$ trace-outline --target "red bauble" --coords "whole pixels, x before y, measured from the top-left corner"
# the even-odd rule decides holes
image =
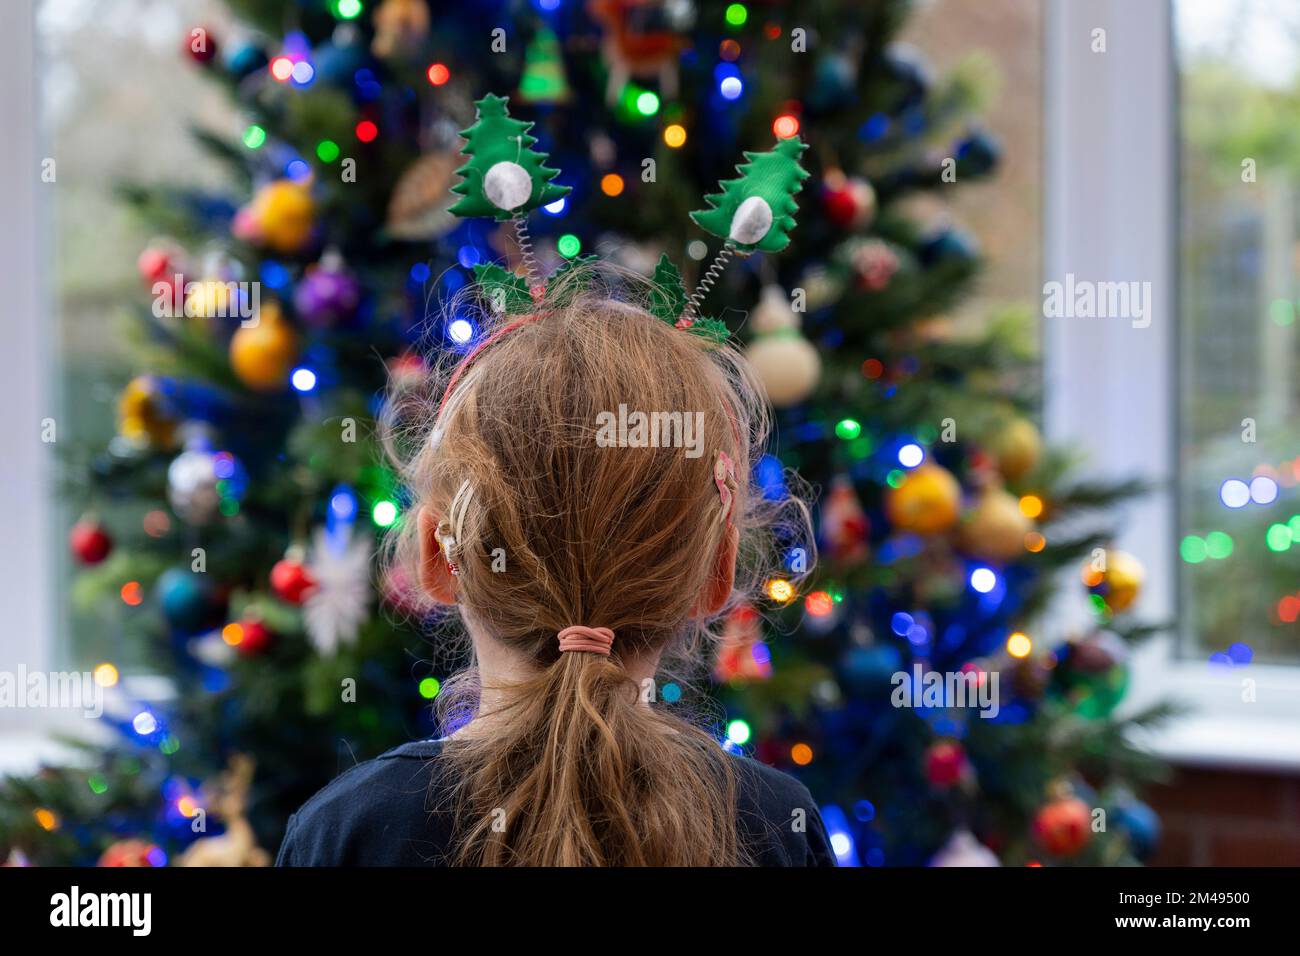
[[[185,50],[195,61],[204,64],[210,63],[216,56],[218,49],[217,41],[211,30],[205,27],[196,26],[187,31],[184,43]]]
[[[280,598],[292,604],[301,604],[307,595],[316,585],[316,581],[301,561],[291,558],[285,558],[275,564],[270,575],[271,587]]]
[[[77,559],[88,565],[96,564],[104,560],[112,550],[113,541],[102,525],[95,519],[85,518],[75,524],[71,530],[69,538],[70,547]]]
[[[828,188],[823,197],[827,219],[835,225],[841,228],[846,228],[852,223],[857,213],[857,200],[852,191],[846,183],[836,188]]]
[[[98,867],[152,867],[156,865],[156,860],[162,859],[161,851],[154,845],[144,840],[136,839],[124,839],[111,844],[104,852],[97,863]]]
[[[146,282],[153,283],[166,278],[170,278],[174,268],[174,259],[172,251],[164,247],[152,246],[142,250],[137,260],[137,267],[140,275]]]
[[[1032,824],[1033,837],[1039,846],[1054,856],[1067,857],[1077,854],[1090,840],[1090,810],[1086,803],[1076,797],[1068,797],[1054,800],[1044,805],[1036,814]]]
[[[239,642],[235,647],[240,655],[246,657],[259,656],[272,642],[272,634],[268,627],[258,618],[241,619],[238,624],[242,631],[242,636]]]
[[[930,745],[925,756],[925,774],[928,781],[934,786],[944,788],[950,787],[958,783],[964,776],[967,768],[967,759],[964,749],[959,742],[951,740],[943,740]]]

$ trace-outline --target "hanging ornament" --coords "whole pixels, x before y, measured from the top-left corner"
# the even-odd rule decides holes
[[[788,296],[778,285],[764,287],[753,318],[754,338],[746,350],[746,355],[770,402],[777,407],[790,407],[808,398],[816,387],[821,375],[821,361],[818,351],[800,332],[800,318],[791,306]]]
[[[123,839],[112,843],[102,854],[97,863],[97,867],[116,868],[122,867],[133,868],[159,867],[166,864],[166,854],[158,846],[142,839]]]
[[[347,270],[340,255],[333,250],[325,254],[317,265],[310,267],[294,289],[294,305],[297,316],[306,326],[319,329],[339,326],[347,322],[355,315],[361,299],[361,286],[354,274]]]
[[[918,258],[922,265],[928,268],[944,265],[972,266],[979,257],[979,249],[974,237],[960,230],[951,227],[942,229],[925,239],[918,250]]]
[[[371,50],[378,58],[408,58],[419,52],[430,31],[430,16],[427,0],[382,0],[372,16],[374,35]]]
[[[119,398],[117,408],[118,430],[120,435],[135,446],[145,448],[169,449],[175,445],[177,421],[164,399],[157,379],[149,376],[140,376],[129,382]]]
[[[960,179],[975,178],[987,175],[997,167],[1001,156],[1001,147],[997,140],[985,130],[975,130],[959,141],[955,146],[956,174]]]
[[[239,328],[231,338],[229,356],[232,369],[237,378],[247,387],[256,391],[269,392],[283,390],[288,386],[289,376],[299,356],[299,343],[297,334],[284,318],[278,305],[273,301],[262,304],[257,323]]]
[[[1129,686],[1129,670],[1121,662],[1103,672],[1092,674],[1079,672],[1068,674],[1066,698],[1076,714],[1090,720],[1101,720],[1109,717],[1124,698]]]
[[[944,868],[975,867],[1000,867],[1001,863],[996,854],[981,842],[968,830],[963,828],[953,832],[945,843],[930,860],[929,866]]]
[[[922,534],[935,534],[948,530],[957,522],[961,500],[961,487],[952,473],[935,463],[925,463],[908,472],[897,487],[891,487],[885,494],[885,509],[888,520],[898,530]]]
[[[937,789],[948,789],[967,779],[971,772],[969,762],[963,746],[957,740],[941,740],[933,743],[927,748],[924,759],[925,776],[928,782]]]
[[[169,503],[176,514],[192,526],[203,526],[210,522],[218,512],[222,496],[217,487],[216,456],[211,450],[204,448],[192,448],[184,451],[170,463],[167,474],[167,494]]]
[[[194,572],[187,568],[172,568],[162,572],[155,586],[155,596],[164,618],[172,631],[184,635],[193,634],[215,627],[224,616],[224,604],[211,583],[208,575]]]
[[[184,49],[194,61],[203,65],[209,64],[216,58],[218,51],[218,45],[215,37],[209,28],[201,26],[195,26],[187,31],[184,40]]]
[[[660,0],[589,0],[588,9],[592,17],[604,27],[605,31],[602,41],[602,57],[608,69],[606,100],[610,106],[616,105],[624,89],[633,78],[656,80],[662,97],[669,100],[676,99],[679,85],[677,71],[680,55],[688,43],[680,28],[685,24],[675,21],[671,7]]]
[[[448,211],[455,197],[450,191],[458,161],[454,152],[440,151],[421,155],[400,175],[391,195],[387,212],[386,231],[394,239],[414,241],[429,240],[445,234],[455,227],[457,219]]]
[[[186,258],[183,248],[173,240],[164,238],[155,240],[140,253],[137,259],[137,269],[142,279],[151,287],[156,283],[174,281],[177,274],[185,271]]]
[[[239,640],[233,645],[240,656],[247,658],[259,656],[270,646],[273,640],[273,634],[264,621],[257,617],[247,617],[235,622],[238,629]]]
[[[1112,814],[1111,821],[1115,828],[1127,835],[1130,850],[1138,861],[1145,863],[1153,856],[1160,843],[1161,828],[1159,817],[1152,808],[1131,797],[1116,808]]]
[[[1049,656],[1040,654],[1031,654],[1026,657],[1012,660],[1009,664],[1011,689],[1015,695],[1027,701],[1038,701],[1043,697],[1053,678],[1053,671],[1049,664],[1051,660]]]
[[[1017,416],[1004,423],[985,443],[986,449],[992,456],[1000,473],[1007,481],[1016,481],[1026,476],[1037,467],[1042,451],[1042,440],[1038,430],[1028,419]]]
[[[236,237],[262,246],[280,254],[294,254],[303,251],[311,242],[316,224],[316,209],[309,184],[287,179],[280,179],[266,184],[257,191],[250,203],[241,209],[234,219],[232,230]]]
[[[844,684],[863,697],[874,697],[881,694],[887,695],[893,684],[893,676],[902,669],[902,657],[900,651],[891,644],[877,643],[866,646],[851,646],[844,653],[839,662],[838,671]]]
[[[895,88],[891,112],[897,113],[918,108],[924,104],[932,85],[931,69],[924,56],[918,48],[910,44],[895,41],[886,48],[883,59],[883,66]]]
[[[828,496],[822,509],[821,532],[823,550],[833,561],[850,563],[859,561],[866,557],[869,527],[868,519],[850,478],[842,473],[832,479]]]
[[[1115,666],[1127,663],[1130,655],[1130,649],[1124,640],[1112,631],[1100,630],[1068,644],[1066,658],[1070,668],[1078,673],[1094,675],[1105,674]]]
[[[266,51],[262,48],[252,43],[247,43],[236,47],[226,55],[226,67],[236,80],[241,80],[266,67],[269,61]]]
[[[349,524],[335,529],[333,534],[322,528],[316,530],[306,569],[317,584],[304,598],[304,623],[311,642],[321,655],[336,653],[340,644],[354,642],[367,615],[371,595],[370,578],[370,548],[365,534],[353,534],[353,527]]]
[[[1136,558],[1125,552],[1108,548],[1102,555],[1088,560],[1081,572],[1082,581],[1092,594],[1101,597],[1109,611],[1116,612],[1125,610],[1133,604],[1139,595],[1145,576],[1144,568]]]
[[[523,70],[516,98],[523,103],[553,105],[567,103],[571,97],[571,92],[566,78],[559,40],[553,30],[543,24],[536,32],[525,48]]]
[[[1006,563],[1024,554],[1024,536],[1034,529],[1033,522],[1022,513],[1017,498],[1009,493],[997,482],[991,482],[980,492],[975,504],[963,515],[958,537],[960,546],[972,556],[996,563]]]
[[[303,562],[301,548],[291,547],[284,557],[273,566],[269,578],[271,587],[275,594],[283,600],[291,604],[300,605],[316,585],[315,580]]]
[[[177,515],[192,525],[203,526],[212,520],[218,512],[238,503],[247,487],[248,477],[243,467],[235,457],[228,452],[213,452],[204,436],[190,439],[185,450],[170,463],[167,475],[167,493],[169,502]]]
[[[739,683],[768,679],[771,675],[771,662],[766,648],[761,639],[761,618],[752,605],[746,603],[737,606],[728,613],[713,674],[718,681],[729,683]]]
[[[1046,852],[1054,856],[1066,858],[1076,855],[1088,844],[1091,833],[1091,813],[1088,805],[1075,796],[1055,799],[1042,806],[1034,816],[1031,831],[1035,842]]]
[[[840,169],[826,172],[822,197],[828,219],[841,229],[859,231],[869,227],[875,216],[877,205],[875,190],[868,181],[859,177],[847,177]]]
[[[113,546],[113,540],[99,520],[92,516],[85,516],[74,525],[69,536],[69,543],[74,556],[82,563],[86,565],[98,564],[110,554]]]
[[[848,260],[858,287],[873,292],[880,292],[887,288],[902,266],[902,260],[900,256],[890,244],[880,239],[873,238],[852,242],[848,249]]]

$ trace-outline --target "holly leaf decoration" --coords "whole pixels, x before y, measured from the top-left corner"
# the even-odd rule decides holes
[[[717,319],[704,317],[696,320],[686,331],[690,334],[700,335],[720,345],[728,341],[731,333],[725,322]]]
[[[663,254],[658,262],[652,275],[653,286],[651,290],[648,311],[665,322],[674,323],[684,310],[687,300],[687,295],[680,271],[667,255]]]
[[[533,309],[533,301],[525,279],[495,263],[482,263],[474,266],[473,271],[481,292],[489,301],[493,310],[507,314],[527,313]]]
[[[456,172],[463,178],[450,191],[462,197],[448,211],[460,217],[490,217],[503,221],[569,195],[570,188],[551,182],[560,171],[546,166],[548,155],[534,149],[537,139],[529,133],[534,123],[514,119],[508,114],[508,99],[490,94],[476,102],[477,113],[476,122],[460,134],[466,141],[461,154],[468,159]]]
[[[578,291],[586,290],[590,282],[584,283],[582,273],[586,273],[589,280],[594,265],[600,260],[596,254],[575,257],[563,263],[547,280],[544,301],[551,306],[563,306],[569,303]]]
[[[720,192],[705,197],[711,208],[692,212],[691,217],[701,228],[732,243],[743,251],[779,252],[788,245],[797,206],[793,196],[802,189],[802,183],[809,175],[799,163],[800,154],[808,147],[795,136],[780,140],[772,150],[760,153],[745,151],[746,162],[737,167],[739,178],[720,182]]]

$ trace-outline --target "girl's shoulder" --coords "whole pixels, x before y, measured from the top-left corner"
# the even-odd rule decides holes
[[[748,757],[733,756],[737,777],[739,824],[755,863],[761,866],[836,866],[836,860],[826,828],[815,800],[805,785],[786,773]]]
[[[438,862],[448,843],[451,822],[441,799],[436,758],[441,751],[442,739],[411,742],[350,768],[321,789],[291,817],[276,861],[279,866],[386,866],[425,865]]]

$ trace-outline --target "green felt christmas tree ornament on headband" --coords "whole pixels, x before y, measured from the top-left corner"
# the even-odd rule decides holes
[[[595,256],[567,262],[542,286],[527,230],[526,213],[569,195],[570,188],[554,182],[560,171],[546,166],[547,155],[534,149],[537,139],[528,133],[534,124],[509,117],[508,99],[490,94],[478,101],[476,122],[463,132],[465,163],[457,171],[463,179],[451,190],[461,197],[449,211],[460,217],[488,217],[513,224],[525,273],[522,277],[496,264],[480,264],[473,270],[480,287],[496,309],[509,314],[527,314],[559,287],[558,280],[595,262]],[[789,243],[797,206],[794,197],[809,174],[798,163],[806,145],[794,137],[780,140],[770,152],[744,152],[746,162],[737,167],[738,178],[720,182],[720,192],[704,197],[711,208],[690,213],[694,223],[725,241],[723,246],[689,297],[679,270],[665,254],[655,268],[648,310],[663,321],[721,343],[730,335],[724,322],[699,315],[698,307],[733,255],[782,251]]]

